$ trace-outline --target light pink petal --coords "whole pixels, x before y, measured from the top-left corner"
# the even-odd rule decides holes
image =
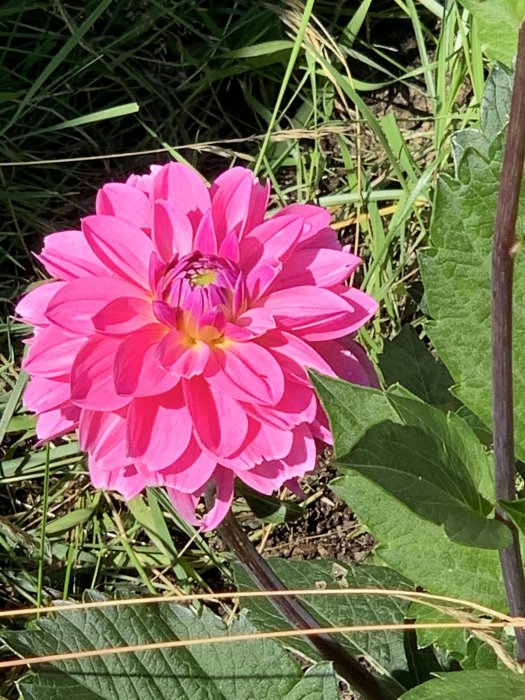
[[[265,211],[261,206],[262,198],[256,195],[254,199],[254,209],[251,208],[252,200],[252,189],[257,188],[263,189],[250,170],[240,167],[234,167],[221,174],[214,182],[211,189],[211,193],[213,217],[218,240],[222,241],[228,233],[234,232],[240,237],[248,223],[253,226],[262,221]]]
[[[204,254],[216,255],[218,249],[216,232],[211,210],[208,210],[201,220],[196,230],[194,242],[194,249]]]
[[[296,251],[283,270],[279,278],[276,282],[275,288],[279,289],[308,284],[324,287],[331,287],[344,281],[354,272],[361,262],[358,257],[341,251],[323,248],[307,249]]]
[[[93,318],[93,326],[97,331],[111,335],[126,335],[135,331],[148,324],[154,323],[156,318],[153,312],[152,303],[148,300],[135,297],[121,297],[112,301],[95,314]]]
[[[157,323],[146,326],[130,335],[121,343],[115,356],[114,365],[114,380],[117,392],[123,396],[151,396],[167,392],[177,384],[178,378],[169,373],[163,368],[158,360],[158,348],[159,344],[166,333],[166,329],[161,325]]]
[[[250,416],[250,428],[245,442],[238,452],[222,460],[223,465],[231,468],[236,471],[250,469],[265,460],[273,460],[285,457],[291,449],[293,437],[291,430],[281,430],[269,425],[256,421]]]
[[[49,378],[37,376],[32,377],[24,393],[23,400],[24,406],[28,409],[36,413],[40,413],[54,409],[61,406],[70,400],[69,374],[61,377]]]
[[[90,477],[94,487],[104,489],[118,491],[126,500],[130,500],[144,490],[149,484],[142,474],[132,465],[120,465],[109,471],[100,467],[95,457],[90,456],[88,462]]]
[[[276,404],[282,397],[284,390],[284,378],[281,368],[272,354],[256,343],[252,342],[236,343],[224,350],[216,350],[214,357],[221,368],[228,381],[228,385],[232,384],[242,392],[241,401],[247,395],[259,402],[272,404]],[[214,382],[210,376],[210,383]]]
[[[164,262],[169,263],[173,258],[176,253],[182,256],[189,254],[193,246],[193,230],[192,225],[188,217],[182,209],[173,201],[169,201],[158,200],[154,205],[153,241],[160,256]]]
[[[134,285],[120,278],[100,278],[84,278],[70,281],[60,289],[49,303],[46,313],[47,318],[53,323],[75,334],[89,335],[96,330],[92,318],[112,301],[121,297],[144,298],[144,292]]]
[[[118,442],[124,437],[125,439],[125,433],[122,429],[126,424],[125,413],[98,411],[83,409],[79,423],[79,445],[82,450],[91,452],[96,455],[100,454],[105,455]]]
[[[156,176],[165,166],[157,165],[150,165],[150,172],[143,175],[139,175],[133,174],[127,178],[126,185],[136,188],[145,194],[149,196],[153,188],[153,183]]]
[[[280,210],[274,217],[291,216],[300,217],[304,219],[306,224],[303,229],[301,237],[302,242],[312,239],[321,231],[329,227],[330,223],[330,213],[325,209],[316,205],[306,204],[291,204]]]
[[[194,526],[198,525],[199,521],[195,514],[195,509],[199,499],[193,495],[179,492],[175,489],[168,486],[167,490],[169,497],[178,513],[185,521]]]
[[[210,355],[210,349],[207,343],[200,341],[195,341],[193,345],[188,346],[186,336],[178,331],[174,330],[165,335],[160,343],[157,351],[157,355],[159,362],[165,370],[177,377],[190,378],[203,372],[208,362]]]
[[[122,341],[120,339],[107,336],[95,336],[88,340],[77,355],[72,367],[71,376],[71,394],[73,403],[80,407],[100,411],[113,411],[128,405],[130,398],[118,395],[116,391],[113,370],[115,355]]]
[[[262,335],[276,327],[275,321],[273,315],[269,310],[259,307],[248,309],[248,310],[237,317],[234,322],[228,322],[225,327],[225,336],[230,339],[239,341],[250,340]]]
[[[42,413],[38,416],[37,420],[36,435],[40,442],[47,441],[68,433],[76,429],[80,414],[79,409],[67,403],[65,406]]]
[[[193,425],[181,391],[174,390],[160,397],[134,399],[129,410],[127,422],[127,434],[128,454],[133,457],[139,457],[150,471],[157,471],[166,468],[179,458],[185,451],[191,439]]]
[[[34,326],[40,326],[44,327],[49,325],[49,321],[45,315],[46,310],[50,302],[57,293],[67,284],[63,282],[43,282],[29,291],[18,303],[15,310],[16,315],[20,317],[24,322]]]
[[[144,231],[130,222],[112,216],[102,215],[87,216],[82,221],[82,229],[91,248],[102,263],[119,276],[147,289],[149,280],[149,262],[153,247],[152,241]]]
[[[202,217],[211,205],[208,188],[200,176],[191,167],[178,163],[172,162],[161,168],[155,175],[152,190],[153,199],[172,200],[189,219],[195,229]]]
[[[211,387],[202,377],[197,376],[189,380],[183,380],[185,398],[193,420],[195,429],[195,435],[199,443],[218,458],[232,454],[242,445],[248,429],[248,419],[245,411],[237,401]]]
[[[241,470],[234,471],[240,480],[258,492],[264,494],[269,495],[275,492],[282,485],[284,476],[284,470],[281,462],[275,461],[269,463],[265,462],[257,465],[251,469]]]
[[[280,331],[273,331],[262,338],[259,342],[267,348],[270,349],[280,363],[291,373],[300,380],[308,380],[306,370],[313,369],[330,376],[334,376],[334,372],[328,362],[317,350],[317,345],[308,343],[292,333]]]
[[[195,493],[203,488],[210,479],[217,465],[215,460],[204,452],[193,438],[183,454],[171,465],[167,469],[163,470],[161,475],[165,484],[169,487],[174,488],[185,493]]]
[[[287,380],[283,397],[275,406],[251,404],[243,404],[247,413],[264,423],[282,430],[288,429],[304,422],[308,423],[315,419],[318,402],[311,386],[307,386]]]
[[[95,276],[111,276],[112,272],[95,254],[89,245],[83,231],[69,230],[51,234],[45,237],[43,250],[38,257],[50,275],[61,280],[71,280],[84,277]]]
[[[272,260],[286,261],[290,256],[303,231],[304,223],[303,218],[292,216],[275,216],[258,226],[242,239],[240,250],[240,267],[246,272],[252,269],[257,263]]]
[[[126,220],[143,229],[151,229],[151,210],[149,200],[146,194],[135,187],[122,183],[108,183],[98,191],[96,201],[96,211],[97,215],[108,215]]]
[[[372,380],[377,387],[377,377],[363,349],[354,341],[343,338],[337,340],[312,343],[315,349],[331,367],[335,376],[351,383],[366,386],[370,386]]]
[[[60,327],[51,326],[41,330],[36,338],[31,341],[28,353],[21,364],[27,373],[44,377],[59,377],[69,374],[72,363],[85,342],[85,338],[73,337],[67,335]]]
[[[240,255],[240,251],[238,235],[234,231],[228,233],[222,242],[219,251],[219,256],[228,260],[230,260],[236,263],[239,263]]]
[[[273,282],[277,279],[282,269],[282,263],[275,261],[271,262],[267,260],[262,264],[258,265],[249,271],[246,278],[246,286],[248,291],[248,295],[253,302],[263,296]]]
[[[329,339],[349,334],[361,327],[370,317],[369,311],[361,306],[354,297],[351,303],[341,295],[327,289],[308,286],[299,286],[289,289],[279,290],[271,293],[263,299],[263,305],[273,313],[278,323],[283,329],[288,330],[310,341]]]
[[[234,475],[230,470],[222,468],[218,466],[215,473],[215,480],[216,488],[214,504],[210,511],[202,518],[201,531],[206,532],[215,529],[224,519],[228,513],[232,504],[234,495]]]
[[[302,424],[293,430],[293,444],[289,454],[282,461],[285,466],[285,474],[286,480],[303,475],[315,469],[317,456],[317,450],[315,442],[308,424]]]

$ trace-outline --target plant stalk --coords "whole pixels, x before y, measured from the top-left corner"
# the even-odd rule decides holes
[[[516,66],[509,121],[497,208],[492,259],[492,368],[495,487],[496,501],[516,499],[513,410],[512,363],[512,295],[514,256],[516,249],[516,225],[525,158],[525,23],[520,28]],[[495,516],[507,524],[512,532],[513,541],[511,546],[500,551],[500,562],[511,616],[525,617],[525,582],[518,530],[503,509],[497,504]],[[525,664],[525,629],[516,628],[517,658],[519,663]]]
[[[398,696],[367,670],[329,634],[320,634],[304,638],[325,660],[332,661],[336,672],[347,681],[353,690],[359,693],[363,700],[393,700]],[[230,551],[234,553],[261,590],[286,590],[284,584],[274,573],[246,535],[231,512],[218,528],[219,535]],[[268,599],[296,630],[318,628],[319,624],[305,608],[292,595]]]

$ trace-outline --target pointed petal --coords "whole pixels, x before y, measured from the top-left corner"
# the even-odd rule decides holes
[[[160,200],[154,203],[153,240],[157,250],[164,262],[169,263],[173,258],[175,254],[182,256],[189,254],[193,247],[193,229],[190,220],[183,210],[176,203]]]
[[[70,397],[69,374],[61,377],[49,378],[38,376],[33,376],[24,392],[23,399],[24,406],[31,411],[37,413],[53,410],[69,401]]]
[[[196,526],[200,523],[195,514],[195,509],[199,499],[193,495],[179,492],[174,488],[170,488],[168,485],[167,489],[169,497],[178,513],[185,521],[194,526]]]
[[[121,297],[112,301],[95,314],[93,318],[93,325],[97,331],[111,335],[126,335],[156,321],[151,302],[148,300],[135,297]]]
[[[143,230],[127,221],[112,216],[102,215],[87,216],[82,221],[82,229],[91,248],[102,263],[120,277],[128,280],[147,289],[149,280],[149,262],[151,254],[154,250],[151,239]]]
[[[157,352],[159,344],[166,333],[166,329],[158,323],[146,326],[130,335],[121,343],[115,356],[114,365],[114,379],[117,392],[123,396],[133,396],[137,397],[158,395],[167,392],[177,384],[178,378],[169,373],[163,368],[158,360]]]
[[[45,315],[48,305],[54,297],[64,286],[66,282],[43,282],[29,291],[18,303],[15,310],[16,315],[20,317],[24,322],[34,326],[49,326],[49,321]]]
[[[85,342],[85,338],[68,336],[60,327],[50,326],[40,330],[37,337],[32,339],[28,353],[22,362],[22,367],[28,374],[51,378],[69,375],[71,366]]]
[[[37,421],[36,434],[39,442],[47,441],[68,433],[76,429],[81,411],[70,403],[62,407],[42,413],[38,416]]]
[[[202,377],[198,376],[188,380],[183,380],[185,398],[193,420],[195,429],[195,435],[201,445],[218,458],[232,454],[242,445],[248,429],[248,420],[245,410],[234,400],[210,386]]]
[[[274,217],[289,216],[300,217],[304,219],[305,223],[300,240],[304,242],[314,238],[321,231],[328,228],[330,224],[330,213],[325,209],[316,205],[306,204],[291,204],[281,209]]]
[[[175,201],[184,214],[188,217],[195,229],[201,218],[211,205],[208,188],[200,176],[190,167],[180,163],[172,162],[161,168],[155,175],[152,190],[154,200],[160,199]]]
[[[186,336],[178,331],[174,330],[166,335],[159,344],[157,355],[159,362],[165,370],[178,377],[190,378],[203,372],[208,362],[210,355],[210,349],[207,343],[200,341],[196,341],[188,346],[188,340]]]
[[[138,189],[127,184],[113,182],[105,185],[98,191],[96,201],[96,211],[97,215],[108,215],[126,220],[143,229],[151,229],[151,212],[150,203],[147,195]]]
[[[242,239],[240,250],[240,268],[246,271],[250,270],[261,261],[271,260],[286,261],[292,253],[302,233],[304,226],[304,221],[301,217],[289,216],[275,216],[258,226]]]
[[[202,218],[197,228],[194,241],[194,249],[201,252],[201,253],[215,255],[217,254],[217,238],[211,210],[209,210]]]
[[[218,466],[215,473],[215,477],[216,488],[214,504],[212,508],[202,519],[200,530],[206,532],[215,529],[224,519],[227,515],[233,501],[234,491],[234,475],[230,470],[222,468]]]
[[[262,335],[276,327],[275,321],[272,314],[269,310],[259,307],[255,307],[248,310],[236,318],[234,322],[228,322],[225,327],[225,336],[230,339],[239,341],[250,340]]]
[[[283,270],[274,288],[279,289],[309,284],[321,287],[331,287],[344,281],[355,271],[360,264],[360,259],[356,256],[340,251],[323,248],[312,249],[308,248],[301,251],[296,251]]]
[[[194,439],[192,439],[184,452],[175,462],[162,472],[162,476],[166,485],[169,487],[174,488],[185,493],[195,493],[203,488],[210,479],[217,465],[215,460],[203,451]]]
[[[43,250],[38,257],[50,275],[61,280],[69,280],[92,276],[111,276],[111,271],[95,254],[88,243],[83,231],[69,230],[51,234],[45,237]]]
[[[77,355],[71,370],[71,388],[72,402],[82,408],[86,408],[98,411],[113,411],[128,405],[130,398],[117,395],[113,373],[113,367],[116,353],[122,341],[116,338],[101,336],[95,336],[88,340]]]

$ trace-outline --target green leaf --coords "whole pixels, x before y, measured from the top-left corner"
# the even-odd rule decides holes
[[[466,671],[441,674],[437,678],[427,682],[409,691],[401,696],[401,700],[458,700],[463,697],[472,700],[525,700],[525,677],[520,674],[504,671],[479,670],[481,671]]]
[[[436,360],[427,347],[420,339],[417,333],[410,325],[405,325],[394,339],[385,342],[384,349],[379,361],[379,367],[387,385],[398,383],[429,404],[440,406],[446,406],[451,404],[453,399],[449,391],[453,381],[448,371],[444,365]]]
[[[33,700],[60,700],[71,695],[80,700],[114,700],[118,698],[139,698],[143,700],[210,700],[230,700],[234,698],[257,700],[280,698],[294,699],[307,698],[306,689],[314,697],[332,699],[337,696],[330,693],[330,670],[325,667],[313,669],[307,677],[303,675],[297,663],[274,640],[254,640],[191,645],[179,648],[110,655],[49,664],[22,680],[19,685],[24,697]],[[36,624],[36,630],[1,633],[9,647],[23,657],[174,640],[186,640],[254,633],[254,628],[242,617],[226,628],[222,620],[203,607],[198,615],[187,607],[170,603],[159,605],[127,606],[68,611],[66,605],[48,618],[41,618]]]
[[[517,51],[518,33],[520,24],[525,18],[525,2],[521,0],[459,0],[477,19],[477,30],[485,52],[489,58],[511,65]]]
[[[275,524],[286,522],[293,522],[303,515],[303,509],[297,503],[290,501],[282,500],[274,496],[261,494],[241,483],[238,488],[239,492],[245,499],[248,505],[253,512],[255,516],[264,522]]]
[[[63,533],[77,526],[86,523],[93,515],[95,509],[87,507],[85,508],[79,508],[68,513],[51,521],[47,522],[46,527],[46,535],[54,535]]]
[[[323,662],[313,666],[307,670],[303,678],[282,700],[338,700],[339,695],[337,687],[337,683],[333,669],[332,664],[328,662]]]
[[[328,560],[304,561],[269,559],[267,563],[289,589],[296,588],[406,588],[410,590],[410,586],[406,580],[388,568],[368,565],[356,565]],[[402,623],[409,604],[387,596],[338,595],[301,596],[301,600],[322,626],[361,624]],[[352,654],[365,658],[375,671],[391,681],[408,670],[403,631],[387,631],[383,632],[340,634],[338,638],[343,646]],[[248,620],[262,631],[277,629],[290,629],[289,623],[282,618],[267,598],[242,599],[242,608],[247,610]],[[241,565],[235,564],[234,569],[235,579],[239,590],[253,590],[254,584]],[[309,657],[313,655],[312,649],[300,638],[287,638],[286,645]]]
[[[491,380],[491,249],[498,189],[501,173],[503,134],[507,121],[512,79],[510,72],[498,66],[491,74],[482,106],[482,131],[467,130],[455,141],[456,177],[441,177],[437,188],[431,232],[432,249],[420,257],[422,275],[433,322],[428,324],[428,333],[440,357],[446,364],[456,384],[454,394],[488,425],[492,426]],[[516,449],[521,459],[525,459],[525,354],[523,350],[523,338],[525,334],[525,306],[519,301],[525,297],[525,258],[522,252],[515,256],[514,285],[514,342],[513,347]],[[518,235],[523,240],[525,229],[525,191],[522,190],[517,228]]]
[[[441,527],[422,519],[383,489],[355,471],[351,471],[331,484],[333,491],[346,502],[379,542],[375,552],[376,557],[390,567],[432,593],[462,598],[504,611],[507,605],[501,575],[498,553],[494,550],[476,549],[451,542]]]

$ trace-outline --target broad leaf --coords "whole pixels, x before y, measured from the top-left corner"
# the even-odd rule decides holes
[[[406,588],[410,590],[410,586],[406,580],[388,568],[365,565],[355,565],[327,560],[313,561],[271,560],[267,562],[288,588]],[[402,623],[409,604],[389,596],[339,595],[302,596],[301,600],[322,626],[337,626],[353,624],[373,624]],[[381,675],[389,679],[404,678],[408,669],[404,643],[403,632],[387,631],[383,632],[340,634],[338,638],[351,654],[364,658]],[[242,599],[241,607],[247,610],[247,619],[260,630],[290,629],[289,623],[283,619],[268,599],[262,598]],[[253,590],[254,584],[241,566],[237,564],[234,570],[236,582],[240,590]],[[312,658],[312,651],[302,638],[287,638],[286,644]]]
[[[345,476],[334,481],[331,486],[335,493],[344,500],[379,542],[374,554],[388,566],[432,593],[462,598],[504,611],[507,606],[500,568],[498,553],[494,550],[476,549],[451,542],[441,527],[422,519],[383,489],[355,471],[349,471]]]
[[[282,700],[338,700],[339,696],[337,685],[337,681],[333,669],[332,664],[328,662],[323,662],[313,666],[307,670],[303,678]]]
[[[128,653],[59,662],[35,668],[36,673],[24,678],[19,685],[24,697],[33,700],[61,700],[72,695],[79,700],[114,700],[118,698],[139,698],[143,700],[198,700],[242,698],[257,700],[279,698],[294,700],[307,697],[305,688],[316,697],[332,700],[334,696],[326,667],[305,677],[296,662],[273,640],[251,640],[186,646],[180,648]],[[51,617],[39,619],[36,630],[2,633],[9,647],[23,657],[174,640],[186,640],[254,633],[254,628],[244,619],[238,619],[228,627],[205,607],[197,614],[188,608],[170,603],[159,605],[121,606],[83,610],[60,608]]]
[[[385,342],[383,352],[379,360],[379,366],[387,385],[398,383],[426,402],[436,406],[448,406],[452,404],[453,398],[449,391],[453,381],[446,367],[433,356],[428,348],[420,339],[416,331],[409,325],[405,325],[397,336],[391,340]]]
[[[525,499],[515,499],[517,500],[507,501],[503,500],[499,501],[500,504],[508,514],[521,532],[525,535]]]
[[[477,28],[485,53],[492,59],[511,65],[517,50],[519,24],[525,19],[525,2],[521,0],[459,0],[477,19]]]
[[[501,174],[502,152],[511,88],[510,73],[500,67],[494,70],[489,80],[482,108],[482,131],[467,130],[455,140],[456,166],[455,177],[442,177],[438,183],[431,232],[431,250],[419,258],[432,322],[428,324],[428,332],[440,357],[446,364],[456,384],[454,392],[487,426],[492,426],[491,383],[491,251],[498,189]],[[516,256],[514,283],[514,369],[515,423],[518,455],[525,459],[525,354],[523,350],[525,335],[525,306],[521,301],[525,295],[525,257],[519,252]],[[525,230],[525,192],[522,191],[517,229],[519,237]]]
[[[479,670],[481,671],[467,671],[443,674],[437,678],[429,681],[409,691],[401,696],[401,700],[459,700],[463,698],[470,700],[525,700],[525,677],[520,674],[504,671]]]

